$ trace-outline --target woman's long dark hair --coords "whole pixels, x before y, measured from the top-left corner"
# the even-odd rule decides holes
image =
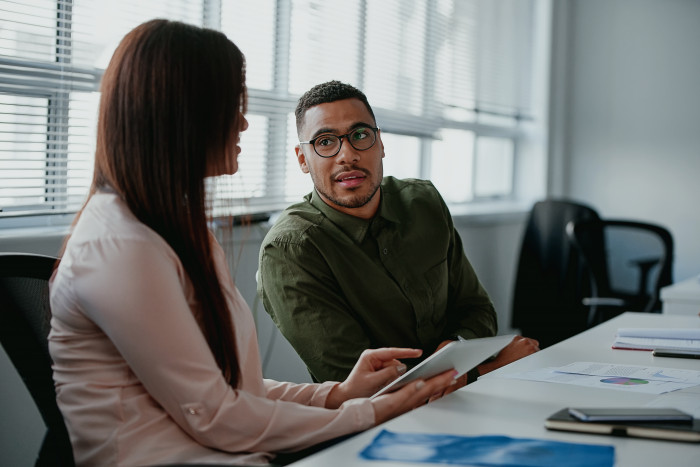
[[[208,226],[205,177],[227,167],[242,124],[247,100],[245,82],[245,59],[240,50],[220,32],[165,20],[153,20],[136,27],[120,43],[102,79],[94,175],[90,196],[105,186],[114,189],[137,218],[164,238],[179,257],[193,285],[207,341],[224,375],[234,388],[239,383],[239,370],[232,319],[213,262]]]

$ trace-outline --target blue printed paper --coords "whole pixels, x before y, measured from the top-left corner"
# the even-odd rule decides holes
[[[534,467],[561,466],[612,467],[614,463],[614,446],[562,442],[539,439],[514,438],[505,436],[463,436],[436,434],[398,433],[382,430],[374,439],[359,455],[364,459],[389,461],[438,463],[452,465],[497,466],[530,466]]]

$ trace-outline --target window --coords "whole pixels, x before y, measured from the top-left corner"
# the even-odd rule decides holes
[[[266,212],[281,209],[310,191],[311,179],[300,171],[293,149],[297,139],[292,112],[299,95],[317,83],[337,78],[363,89],[374,109],[386,148],[385,175],[432,179],[450,205],[468,204],[486,200],[512,200],[518,198],[519,160],[524,146],[544,137],[545,113],[536,105],[546,85],[534,77],[546,75],[536,66],[547,45],[538,38],[549,0],[255,0],[123,0],[0,0],[0,219],[75,213],[83,202],[91,179],[100,78],[119,40],[134,26],[151,18],[164,17],[223,30],[246,54],[250,129],[242,134],[239,174],[215,179],[216,213]]]

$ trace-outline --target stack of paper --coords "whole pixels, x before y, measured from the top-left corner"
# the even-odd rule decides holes
[[[682,328],[620,328],[617,332],[612,348],[617,349],[648,350],[653,350],[659,348],[678,350],[700,350],[700,328],[694,328],[690,329]]]

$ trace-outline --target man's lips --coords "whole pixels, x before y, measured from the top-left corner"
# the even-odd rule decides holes
[[[335,177],[335,182],[339,183],[341,186],[348,187],[354,187],[362,183],[367,177],[365,173],[361,171],[351,171],[347,172],[343,172]]]

